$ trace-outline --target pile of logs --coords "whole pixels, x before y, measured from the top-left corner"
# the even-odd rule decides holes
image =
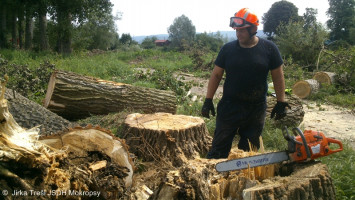
[[[317,72],[313,77],[312,79],[302,80],[299,81],[294,84],[292,88],[293,94],[297,95],[300,98],[306,98],[313,94],[317,93],[320,88],[322,84],[329,85],[334,84],[336,80],[336,74],[331,72]]]

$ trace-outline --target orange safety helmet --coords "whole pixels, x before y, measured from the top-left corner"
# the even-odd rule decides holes
[[[230,27],[234,28],[235,29],[240,28],[244,28],[252,26],[257,26],[259,25],[259,21],[257,16],[254,13],[250,12],[248,8],[243,8],[236,13],[235,13],[234,17],[231,17],[230,20]]]

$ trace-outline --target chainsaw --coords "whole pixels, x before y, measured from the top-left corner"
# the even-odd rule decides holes
[[[305,130],[303,133],[299,128],[292,128],[293,135],[289,134],[286,126],[282,131],[284,137],[288,142],[288,148],[286,151],[274,152],[247,157],[237,159],[229,160],[223,162],[217,163],[215,168],[219,172],[223,172],[235,170],[239,170],[277,163],[280,163],[284,161],[293,162],[304,162],[335,153],[343,150],[343,146],[340,140],[328,138],[321,132],[309,130]],[[334,150],[329,147],[330,143],[337,144],[339,148]]]

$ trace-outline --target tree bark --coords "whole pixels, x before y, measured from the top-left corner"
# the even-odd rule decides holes
[[[335,83],[336,78],[336,74],[332,72],[317,72],[313,77],[313,79],[318,81],[319,83],[324,84],[330,85]]]
[[[127,116],[124,124],[125,134],[123,137],[130,147],[130,151],[145,161],[166,161],[170,162],[175,166],[180,166],[184,164],[186,160],[195,158],[207,153],[210,147],[212,139],[209,135],[204,121],[202,118],[182,115],[173,115],[169,113],[141,114],[135,113]]]
[[[279,120],[272,121],[277,127],[282,128],[285,126],[290,127],[298,127],[302,122],[305,114],[303,108],[301,100],[295,95],[286,95],[285,98],[286,102],[290,105],[291,109],[287,108],[285,117]],[[276,98],[272,96],[268,96],[267,99],[267,117],[270,117],[272,110],[276,104],[277,103],[277,99]]]
[[[26,7],[25,28],[25,49],[28,50],[32,48],[33,31],[33,22],[32,15],[30,9],[31,8]]]
[[[39,23],[40,41],[40,46],[41,50],[47,50],[49,47],[47,35],[47,25],[46,12],[42,9],[40,7],[39,12],[39,17],[38,15]]]
[[[11,31],[12,39],[12,45],[15,49],[17,46],[17,33],[16,35],[17,31],[17,10],[16,8],[12,8],[12,13],[11,17],[12,27],[11,25],[12,29]]]
[[[24,6],[22,3],[20,6],[19,4],[18,11],[18,36],[19,44],[18,44],[20,49],[24,48],[23,47],[23,43],[24,27]]]
[[[69,121],[46,109],[42,106],[24,97],[18,93],[10,89],[6,89],[5,97],[7,100],[10,113],[12,114],[16,122],[22,127],[28,129],[39,126],[39,135],[50,135],[55,133],[67,131],[69,128],[75,125]]]
[[[44,102],[44,107],[61,116],[69,120],[75,120],[85,118],[93,115],[102,115],[114,112],[119,112],[127,109],[140,110],[147,113],[161,112],[176,113],[176,97],[173,92],[148,88],[138,87],[126,84],[107,81],[70,72],[59,71],[55,71],[52,75],[49,82],[46,96]]]
[[[312,79],[307,79],[309,80],[303,80],[299,81],[294,84],[292,89],[294,94],[301,98],[301,99],[306,98],[312,94],[317,93],[320,87],[320,83],[316,80]]]
[[[66,8],[62,8],[61,6],[58,6],[57,14],[58,28],[58,39],[57,44],[58,48],[58,52],[62,54],[67,55],[71,54],[72,51],[71,46],[72,29],[71,18],[71,13],[66,10]]]
[[[5,48],[7,45],[6,36],[5,38],[6,28],[6,15],[7,17],[6,12],[7,14],[6,10],[6,6],[4,2],[0,3],[0,10],[1,8],[0,17],[1,17],[0,22],[0,48]]]

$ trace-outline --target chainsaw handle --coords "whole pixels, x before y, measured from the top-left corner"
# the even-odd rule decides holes
[[[336,144],[340,147],[339,148],[334,150],[330,149],[329,150],[329,154],[330,154],[342,151],[343,149],[343,145],[341,141],[335,139],[329,138],[327,138],[328,143],[330,144],[331,143]]]
[[[295,128],[293,128],[293,132],[296,136],[296,133],[300,136],[303,142],[303,145],[305,149],[307,155],[307,159],[308,158],[310,159],[311,157],[311,153],[309,148],[307,144],[307,141],[304,135],[301,130],[297,127]]]

